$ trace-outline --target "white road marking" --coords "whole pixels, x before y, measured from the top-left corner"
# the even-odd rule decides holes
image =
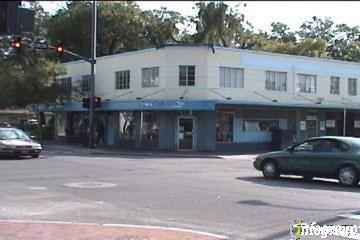
[[[218,157],[225,159],[240,160],[251,160],[255,159],[258,155],[219,155]]]
[[[349,214],[345,214],[337,215],[340,217],[352,219],[360,220],[360,215],[348,213]]]
[[[27,189],[32,190],[45,190],[48,188],[44,187],[30,187]]]
[[[146,225],[141,225],[121,224],[106,224],[86,223],[67,222],[57,221],[41,221],[21,220],[0,220],[0,224],[2,222],[13,222],[24,223],[28,222],[35,223],[44,223],[65,224],[70,224],[85,225],[100,226],[98,225],[113,227],[128,227],[133,228],[152,229],[156,229],[173,231],[186,232],[191,233],[208,236],[217,238],[222,239],[229,239],[229,237],[222,235],[214,234],[206,232],[187,229],[171,227],[152,226]]]

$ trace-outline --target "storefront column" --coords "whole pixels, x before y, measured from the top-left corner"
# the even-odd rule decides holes
[[[344,107],[343,118],[343,136],[346,136],[346,115],[347,113],[345,108]]]

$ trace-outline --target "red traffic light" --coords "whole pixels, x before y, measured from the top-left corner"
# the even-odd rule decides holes
[[[22,45],[21,41],[22,39],[21,37],[17,37],[16,39],[11,42],[11,46],[15,49],[20,49]]]
[[[58,42],[54,48],[55,52],[59,55],[62,55],[64,51],[64,44],[61,42],[59,42],[59,44]]]
[[[94,103],[93,101],[94,105],[94,108],[100,108],[101,106],[101,97],[94,97]]]

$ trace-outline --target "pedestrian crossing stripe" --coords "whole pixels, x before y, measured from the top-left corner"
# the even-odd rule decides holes
[[[345,214],[337,215],[340,217],[352,219],[360,220],[360,215],[348,213],[349,214]]]

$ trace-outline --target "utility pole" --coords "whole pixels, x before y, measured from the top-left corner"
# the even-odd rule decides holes
[[[96,68],[95,70],[96,60],[96,39],[97,33],[96,35],[97,17],[97,9],[96,2],[97,1],[93,0],[92,15],[92,29],[91,50],[91,68],[90,89],[90,94],[89,123],[89,145],[90,149],[95,147],[94,142],[94,134],[95,116],[94,108],[95,86],[95,74]]]

